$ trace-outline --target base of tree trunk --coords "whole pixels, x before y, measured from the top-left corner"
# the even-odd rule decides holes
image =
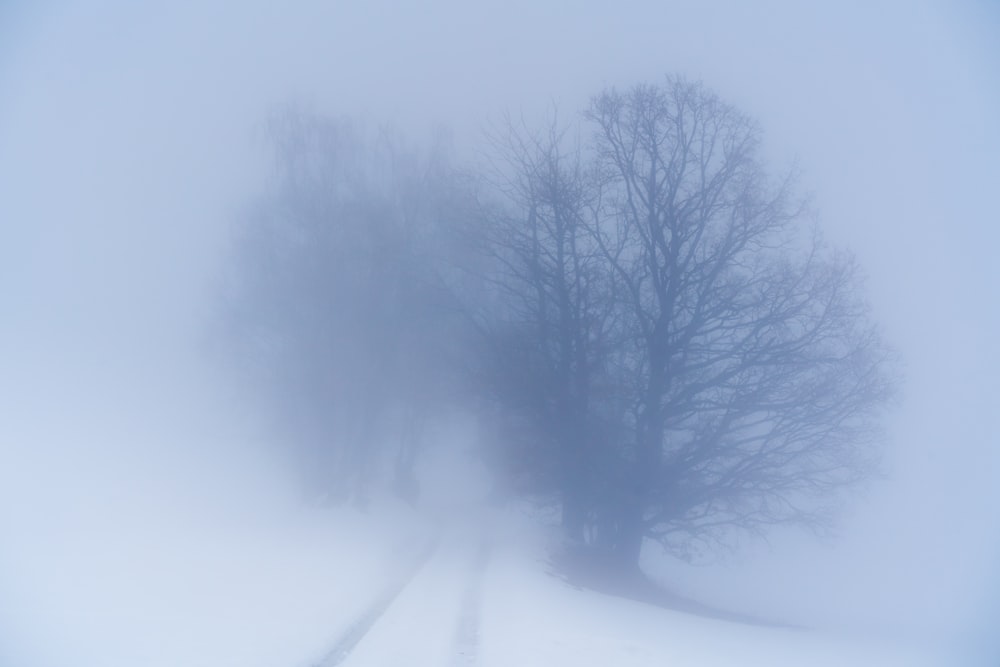
[[[600,548],[580,542],[574,542],[562,547],[552,558],[553,566],[570,582],[605,592],[610,592],[616,589],[626,590],[645,579],[637,563],[627,563],[616,554]]]

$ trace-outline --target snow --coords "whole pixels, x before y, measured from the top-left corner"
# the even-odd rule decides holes
[[[743,665],[834,667],[922,667],[954,665],[942,657],[903,647],[829,637],[817,632],[748,625],[699,617],[573,588],[546,573],[537,557],[516,551],[495,558],[485,596],[482,660],[483,667],[569,665],[581,666],[616,665],[670,665],[674,667],[705,667]]]
[[[410,667],[448,667],[451,663],[464,590],[473,555],[467,545],[450,543],[441,547],[433,560],[421,571],[364,638],[343,665],[406,665]]]
[[[395,564],[395,551],[409,552],[413,547],[404,525],[373,529],[346,512],[315,512],[304,519],[265,529],[158,530],[155,525],[96,531],[92,524],[85,534],[61,534],[48,550],[35,543],[20,559],[16,548],[6,550],[4,604],[16,610],[15,626],[7,626],[8,632],[21,633],[23,652],[16,665],[66,665],[68,655],[76,665],[212,666],[304,665],[324,651],[332,636],[359,614]]]
[[[108,667],[287,666],[307,665],[327,648],[331,638],[358,615],[405,555],[418,546],[428,528],[411,513],[392,503],[374,508],[371,516],[350,509],[307,508],[280,478],[275,462],[242,440],[233,445],[225,432],[179,438],[176,432],[157,435],[155,427],[169,428],[165,421],[130,422],[124,409],[118,419],[104,419],[81,440],[78,415],[63,409],[54,420],[24,414],[0,445],[0,665],[26,667]]]
[[[711,667],[716,665],[924,667],[969,664],[911,647],[827,635],[821,632],[746,625],[694,616],[575,588],[553,575],[545,556],[549,538],[534,516],[518,507],[498,508],[482,504],[480,495],[463,508],[456,490],[440,491],[431,520],[398,503],[378,500],[365,514],[349,508],[309,509],[292,504],[252,515],[207,504],[203,512],[175,512],[137,496],[106,493],[47,514],[48,522],[38,521],[40,506],[20,515],[33,518],[17,524],[9,507],[1,516],[5,536],[17,536],[0,550],[0,647],[1,663],[29,667],[133,667],[214,667],[441,666],[523,667],[637,665]],[[431,539],[437,539],[435,550],[342,661],[326,659],[351,627],[410,570]],[[443,497],[460,511],[446,516]],[[488,547],[488,560],[478,557]]]

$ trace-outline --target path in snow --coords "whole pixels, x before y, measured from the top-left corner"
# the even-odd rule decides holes
[[[393,580],[384,592],[362,615],[357,618],[335,642],[333,647],[323,659],[316,663],[315,667],[331,667],[341,664],[402,591],[413,579],[434,553],[437,547],[438,540],[432,537],[424,546]]]
[[[332,649],[313,667],[332,667],[338,665],[387,665],[406,664],[412,667],[424,665],[436,667],[469,667],[476,664],[479,633],[482,584],[490,553],[490,547],[484,542],[475,547],[464,540],[454,543],[433,539],[405,567],[383,594],[335,642]]]
[[[454,667],[470,667],[476,664],[478,653],[481,603],[482,599],[483,581],[491,551],[489,544],[484,541],[480,547],[473,564],[462,603],[455,642],[455,654],[452,663]]]

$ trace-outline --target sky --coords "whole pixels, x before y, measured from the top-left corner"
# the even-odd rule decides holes
[[[246,435],[239,404],[204,370],[203,341],[233,220],[261,188],[269,169],[261,127],[270,111],[292,101],[329,114],[363,115],[419,135],[447,126],[461,152],[477,145],[484,127],[507,110],[533,117],[554,106],[571,115],[605,86],[624,87],[677,71],[706,84],[759,120],[775,170],[798,163],[827,237],[855,252],[866,272],[872,311],[903,358],[906,382],[888,424],[887,474],[846,510],[837,543],[819,543],[781,534],[722,565],[685,574],[685,586],[732,604],[767,606],[777,613],[838,626],[885,626],[901,632],[981,633],[999,618],[1000,556],[1000,451],[993,421],[1000,403],[1000,329],[997,204],[1000,144],[1000,6],[982,1],[797,2],[792,0],[684,2],[388,2],[7,2],[0,7],[0,400],[10,414],[0,426],[0,471],[7,526],[27,526],[32,513],[52,509],[63,496],[40,492],[36,478],[85,497],[91,479],[132,474],[132,467],[210,468],[231,460],[225,445],[203,445]],[[280,486],[281,467],[261,451],[241,451],[240,479]]]

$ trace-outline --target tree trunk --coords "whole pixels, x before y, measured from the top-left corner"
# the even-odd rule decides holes
[[[612,553],[613,564],[620,574],[629,575],[639,574],[640,568],[640,558],[642,544],[645,536],[642,521],[642,515],[641,508],[628,508],[619,520],[615,548]]]
[[[588,509],[593,503],[590,476],[593,463],[585,429],[586,409],[572,403],[572,399],[566,398],[566,406],[562,412],[564,425],[561,429],[559,450],[560,460],[562,517],[561,522],[565,537],[572,542],[581,545],[585,543],[585,535],[588,519]],[[568,396],[571,392],[567,389],[564,393]]]
[[[563,490],[561,521],[561,527],[565,538],[572,544],[584,544],[584,537],[586,521],[586,510],[580,494],[573,487]]]
[[[617,497],[610,498],[599,511],[597,539],[594,548],[597,557],[618,577],[629,578],[639,573],[639,560],[643,541],[645,537],[643,522],[643,505],[639,496],[631,489],[618,488],[614,490]]]

